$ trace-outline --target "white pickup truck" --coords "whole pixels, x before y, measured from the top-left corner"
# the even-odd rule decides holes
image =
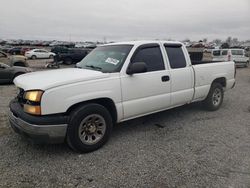
[[[15,85],[20,89],[18,96],[10,102],[10,109],[9,118],[11,125],[15,131],[37,142],[42,142],[57,143],[66,141],[71,148],[79,152],[89,152],[97,149],[104,145],[110,136],[114,124],[153,113],[198,101],[202,101],[205,107],[209,110],[216,110],[221,106],[223,99],[224,91],[233,88],[235,84],[235,66],[234,62],[204,63],[205,64],[192,65],[187,51],[184,45],[179,42],[161,41],[136,41],[132,42],[113,43],[98,47],[85,57],[82,61],[78,63],[76,68],[71,68],[30,73],[17,77],[14,81]]]

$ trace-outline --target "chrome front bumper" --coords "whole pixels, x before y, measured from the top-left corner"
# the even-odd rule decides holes
[[[10,111],[9,112],[9,120],[11,125],[15,132],[16,132],[24,136],[29,138],[35,142],[36,143],[60,143],[64,142],[66,134],[67,128],[67,124],[51,125],[37,125],[28,123],[17,117]]]

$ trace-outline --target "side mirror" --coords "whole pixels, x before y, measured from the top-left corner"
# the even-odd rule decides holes
[[[143,62],[134,62],[136,63],[132,63],[128,68],[126,72],[129,76],[130,75],[137,73],[142,73],[147,72],[147,65]]]

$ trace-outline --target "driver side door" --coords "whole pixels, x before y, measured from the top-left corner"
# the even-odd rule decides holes
[[[140,116],[165,109],[170,106],[170,97],[171,99],[170,90],[170,74],[169,70],[166,70],[161,50],[159,44],[147,44],[139,47],[135,52],[130,61],[130,65],[137,62],[144,62],[147,67],[147,72],[142,73],[138,73],[131,75],[125,75],[121,77],[122,95],[123,105],[124,119],[129,119],[135,117]]]

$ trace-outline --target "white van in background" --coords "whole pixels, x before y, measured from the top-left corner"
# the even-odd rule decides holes
[[[234,61],[237,67],[238,66],[243,66],[248,67],[249,65],[249,57],[247,57],[244,49],[215,49],[217,50],[212,50],[212,61]]]

